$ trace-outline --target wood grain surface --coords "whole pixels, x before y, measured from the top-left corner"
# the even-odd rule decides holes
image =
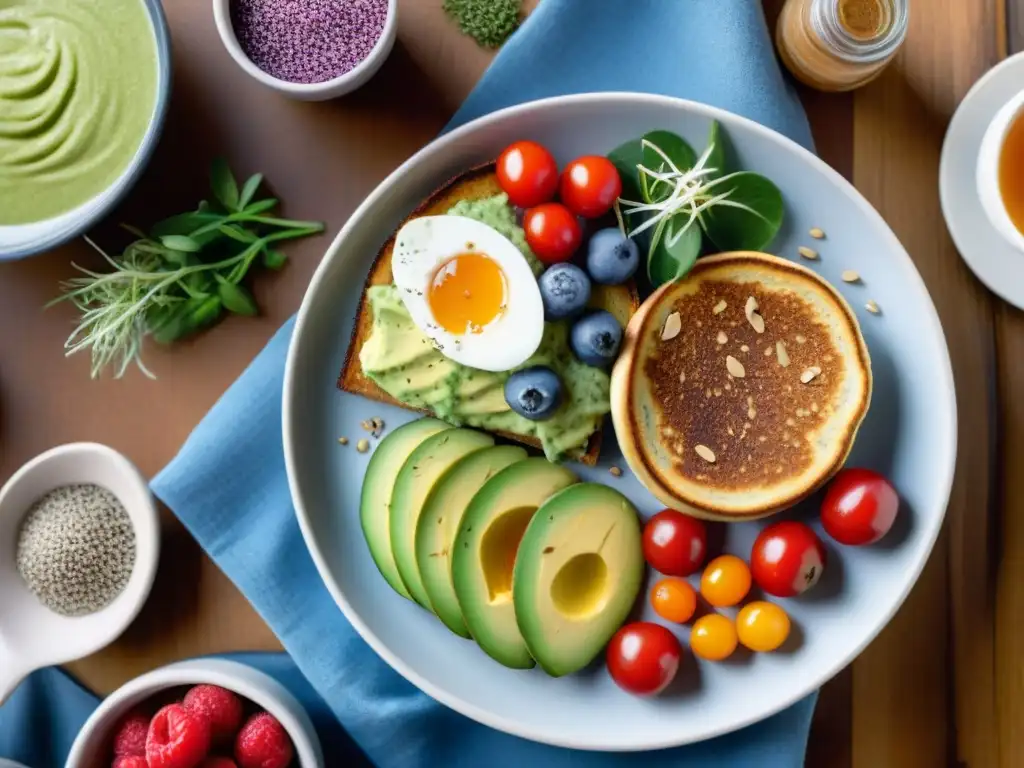
[[[961,446],[948,523],[922,578],[893,622],[854,664],[825,686],[816,712],[806,764],[814,768],[936,768],[947,765],[1010,768],[1024,767],[1024,673],[1024,403],[1024,317],[984,291],[959,259],[942,222],[937,189],[938,159],[946,125],[965,91],[1001,56],[1024,45],[1024,3],[1005,9],[998,0],[917,0],[907,43],[895,64],[877,81],[850,96],[802,92],[821,155],[854,183],[885,217],[914,259],[937,305],[951,351],[958,395]],[[212,154],[225,152],[240,175],[262,170],[293,215],[324,220],[333,234],[365,195],[391,170],[434,136],[486,66],[490,55],[459,34],[440,12],[440,0],[400,0],[400,44],[374,83],[350,98],[324,104],[292,103],[251,82],[229,59],[216,36],[208,0],[165,2],[174,41],[175,90],[166,135],[136,194],[110,221],[148,222],[152,212],[182,210],[193,204]],[[74,317],[69,307],[41,310],[74,260],[92,264],[96,259],[77,243],[40,258],[0,267],[0,473],[5,478],[27,459],[54,444],[83,439],[105,442],[130,455],[148,475],[166,464],[195,424],[277,328],[296,309],[328,236],[296,244],[288,270],[257,281],[255,292],[265,312],[260,319],[230,319],[206,335],[172,350],[151,350],[146,358],[160,380],[89,381],[87,359],[64,359],[61,349]],[[87,685],[104,692],[157,665],[206,652],[276,649],[279,643],[241,595],[204,555],[173,517],[165,512],[163,555],[154,594],[140,617],[115,646],[70,667]],[[95,233],[100,242],[114,242],[109,224]],[[773,18],[783,0],[765,0],[766,12]]]

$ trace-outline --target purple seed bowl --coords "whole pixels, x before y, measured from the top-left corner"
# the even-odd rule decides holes
[[[307,101],[328,100],[352,92],[364,84],[377,72],[392,50],[397,30],[397,0],[213,0],[214,19],[220,36],[228,52],[243,70],[259,82],[291,98]]]

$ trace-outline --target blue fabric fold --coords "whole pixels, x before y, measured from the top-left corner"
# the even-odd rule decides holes
[[[341,614],[320,579],[299,532],[289,494],[281,444],[281,400],[285,359],[293,324],[289,320],[192,433],[176,458],[155,478],[151,486],[270,625],[301,672],[373,764],[381,768],[567,766],[614,768],[639,764],[677,768],[727,766],[790,768],[802,765],[815,697],[811,696],[778,715],[733,734],[691,746],[639,755],[578,752],[541,745],[494,731],[441,706],[406,682],[371,651]],[[545,0],[506,45],[448,127],[511,104],[559,94],[615,90],[660,93],[705,102],[757,120],[811,147],[807,120],[779,70],[759,2],[744,0]],[[13,716],[6,710],[0,712],[0,729]]]

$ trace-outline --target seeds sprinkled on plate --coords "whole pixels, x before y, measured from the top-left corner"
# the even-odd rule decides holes
[[[338,438],[338,443],[343,446],[348,445],[349,441],[347,437],[342,436]]]
[[[799,255],[805,259],[810,260],[817,260],[819,256],[818,252],[808,247],[804,246],[799,246],[798,251]]]
[[[717,315],[724,311],[727,307],[727,302],[724,300],[720,300],[713,309],[713,314]]]
[[[779,365],[785,368],[789,366],[790,360],[785,346],[782,341],[776,341],[776,347],[777,357]]]
[[[866,303],[865,307],[870,313],[875,314],[880,314],[881,311],[879,306],[874,300],[870,300]]]
[[[825,233],[821,228],[814,227],[809,230],[810,236],[815,239],[820,240],[825,238]]]
[[[745,367],[734,357],[730,355],[726,357],[726,368],[731,375],[737,378],[741,378],[745,377]]]
[[[670,340],[678,336],[681,330],[681,320],[679,312],[673,312],[667,317],[663,328],[661,337],[663,341]]]
[[[369,448],[369,441],[364,438],[358,441],[356,445],[356,450],[361,453],[366,453]]]
[[[857,272],[853,270],[846,270],[841,273],[841,278],[844,282],[851,283],[859,282],[861,278]]]
[[[710,463],[714,463],[716,461],[716,457],[713,451],[705,445],[699,444],[695,446],[695,451],[701,458]]]
[[[616,477],[621,477],[623,473],[621,468],[616,466],[612,466],[608,469],[610,474]]]

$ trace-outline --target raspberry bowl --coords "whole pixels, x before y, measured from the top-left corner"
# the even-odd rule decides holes
[[[71,749],[65,768],[129,768],[187,764],[220,768],[258,765],[279,768],[325,768],[321,747],[311,720],[297,699],[275,679],[249,666],[230,660],[202,659],[170,664],[130,681],[107,697],[82,727]]]

